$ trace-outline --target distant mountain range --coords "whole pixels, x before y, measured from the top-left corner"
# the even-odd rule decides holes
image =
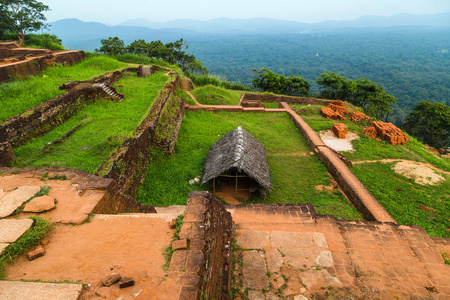
[[[163,23],[159,22],[152,22],[143,18],[128,20],[118,25],[121,26],[135,26],[156,29],[181,28],[194,31],[211,33],[236,31],[237,32],[262,32],[310,30],[341,28],[356,28],[379,27],[416,26],[450,27],[450,12],[441,14],[429,15],[398,14],[390,17],[378,16],[364,16],[351,21],[326,21],[318,23],[310,24],[291,21],[276,20],[267,18],[239,19],[218,18],[207,21],[203,21],[187,19],[180,19]]]
[[[401,27],[437,27],[450,28],[450,12],[441,14],[429,15],[398,14],[391,17],[375,16],[366,16],[350,21],[328,21],[312,24],[263,18],[239,19],[219,18],[207,21],[203,21],[187,19],[181,19],[163,23],[149,21],[145,19],[129,20],[115,26],[110,26],[97,22],[86,22],[76,19],[64,19],[50,23],[50,31],[63,40],[66,48],[73,49],[93,50],[100,45],[100,40],[112,36],[117,36],[129,43],[137,39],[171,41],[181,38],[188,39],[195,39],[207,37],[214,35],[259,34],[284,34],[315,33],[327,31],[373,28]]]

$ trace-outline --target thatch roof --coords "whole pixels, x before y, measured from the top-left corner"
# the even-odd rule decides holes
[[[270,172],[267,161],[265,147],[253,136],[241,127],[237,127],[236,129],[228,133],[213,145],[211,147],[207,157],[204,169],[205,173],[202,180],[203,184],[231,169],[236,168],[239,172],[243,172],[256,181],[260,185],[267,189],[271,189],[271,179]]]

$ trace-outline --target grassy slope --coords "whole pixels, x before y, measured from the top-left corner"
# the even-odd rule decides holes
[[[319,213],[336,215],[343,218],[357,219],[361,217],[337,190],[331,194],[317,191],[314,187],[318,185],[329,185],[331,181],[324,166],[315,155],[310,155],[306,142],[289,119],[286,114],[246,114],[195,112],[187,111],[178,138],[173,158],[167,157],[156,151],[147,169],[145,181],[138,194],[137,198],[140,202],[152,205],[164,205],[185,204],[189,191],[210,189],[209,185],[203,186],[198,185],[189,186],[188,181],[196,176],[201,178],[205,159],[211,145],[228,132],[241,125],[265,145],[272,177],[274,188],[266,202],[293,203],[313,203]],[[262,198],[253,200],[261,202]]]
[[[59,166],[79,169],[93,173],[97,170],[104,160],[108,158],[115,149],[120,146],[125,139],[131,136],[135,129],[145,117],[168,77],[164,76],[164,70],[146,79],[136,77],[134,73],[124,77],[116,83],[117,91],[125,95],[125,99],[120,103],[103,99],[98,99],[92,104],[86,106],[80,110],[76,114],[61,125],[41,137],[31,140],[24,145],[14,150],[21,166]],[[43,148],[63,135],[79,124],[83,124],[81,128],[76,131],[61,144],[50,146],[46,149]]]
[[[192,93],[196,98],[199,103],[206,105],[238,105],[241,95],[241,94],[219,87],[211,85],[206,86],[197,88],[192,91]]]
[[[388,211],[398,223],[403,224],[419,225],[423,227],[430,236],[450,237],[450,186],[448,183],[450,179],[450,175],[443,175],[447,181],[436,185],[421,185],[396,173],[391,169],[392,163],[368,163],[364,164],[353,165],[352,170],[355,174],[370,191],[374,196]]]
[[[73,66],[58,66],[49,68],[43,71],[40,76],[31,78],[24,80],[18,80],[0,85],[0,118],[0,122],[50,99],[55,97],[64,92],[58,89],[60,85],[68,81],[87,80],[105,73],[111,71],[124,68],[126,64],[107,57],[95,57],[83,61]]]

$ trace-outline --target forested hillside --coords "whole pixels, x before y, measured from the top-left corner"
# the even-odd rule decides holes
[[[244,35],[212,36],[189,40],[190,50],[213,74],[222,76],[228,80],[249,84],[256,75],[251,69],[267,67],[278,74],[287,75],[300,75],[311,83],[311,93],[319,93],[315,80],[324,72],[332,71],[350,79],[367,78],[384,86],[386,91],[397,98],[397,104],[389,120],[398,124],[416,103],[423,100],[450,104],[450,29],[422,28],[390,28],[388,29],[358,29],[310,33],[278,35]]]

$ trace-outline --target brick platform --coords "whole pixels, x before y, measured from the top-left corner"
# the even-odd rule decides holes
[[[242,250],[234,254],[242,260],[242,268],[237,267],[235,282],[241,282],[240,290],[242,294],[250,299],[286,298],[291,299],[329,299],[433,299],[448,299],[450,295],[450,266],[445,264],[440,252],[449,245],[447,239],[432,239],[418,226],[407,226],[388,223],[338,220],[330,216],[315,215],[313,207],[305,204],[289,205],[278,204],[229,207],[236,225],[236,237],[238,245]]]

